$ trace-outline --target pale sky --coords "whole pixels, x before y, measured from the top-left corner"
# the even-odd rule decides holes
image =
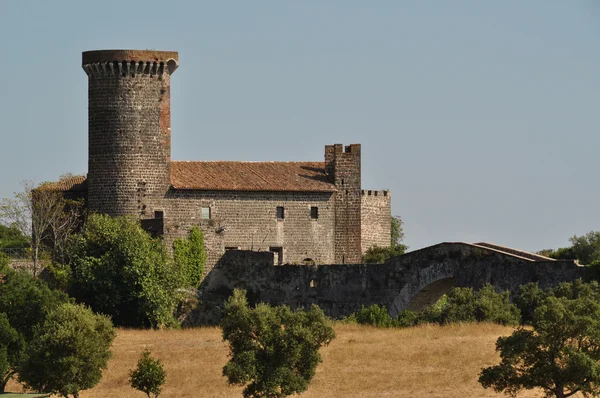
[[[600,229],[600,0],[406,1],[297,0],[247,1],[59,1],[0,0],[0,48],[3,76],[0,94],[0,197],[12,196],[22,180],[54,180],[64,173],[86,174],[87,168],[87,78],[81,66],[81,51],[118,48],[178,50],[181,64],[172,79],[172,159],[177,160],[323,160],[324,144],[361,142],[363,189],[392,189],[392,211],[405,221],[406,242],[412,250],[444,241],[487,241],[531,251],[568,245],[568,237]]]

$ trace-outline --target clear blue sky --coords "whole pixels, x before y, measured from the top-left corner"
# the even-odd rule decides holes
[[[393,212],[405,221],[406,243],[414,249],[444,241],[488,241],[528,250],[567,245],[569,236],[600,228],[600,0],[410,1],[153,1],[52,1],[0,0],[0,48],[3,76],[0,94],[0,197],[11,196],[22,180],[53,180],[65,172],[85,174],[87,167],[87,77],[80,67],[82,50],[115,48],[179,50],[180,66],[172,80],[172,159],[181,160],[322,160],[325,143],[363,144],[363,188],[392,190]]]

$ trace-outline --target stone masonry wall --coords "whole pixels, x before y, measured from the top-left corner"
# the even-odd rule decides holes
[[[186,236],[191,226],[198,226],[203,230],[208,255],[206,268],[208,272],[228,248],[237,248],[245,250],[268,251],[274,247],[281,247],[283,251],[283,262],[300,264],[306,259],[311,259],[315,264],[330,263],[334,260],[333,236],[334,232],[334,197],[331,193],[241,192],[214,191],[170,190],[164,200],[165,243],[170,247],[175,238]],[[284,207],[284,218],[279,221],[275,215],[278,205]],[[210,219],[202,219],[202,207],[210,209]],[[318,219],[311,218],[311,207],[318,207]]]
[[[498,291],[508,290],[516,294],[520,285],[535,281],[542,288],[548,288],[564,281],[572,281],[578,278],[585,278],[585,267],[577,266],[574,261],[534,261],[494,250],[460,242],[456,243],[444,243],[411,252],[393,259],[384,264],[358,264],[303,266],[294,265],[272,266],[273,258],[271,253],[242,252],[227,252],[200,286],[200,295],[203,305],[198,314],[202,322],[213,322],[218,319],[219,309],[234,288],[245,288],[253,302],[265,302],[275,305],[286,304],[293,308],[306,308],[313,304],[319,305],[328,316],[339,317],[348,316],[362,307],[374,304],[385,305],[394,317],[409,305],[419,292],[438,281],[453,279],[456,286],[479,288],[490,282]]]
[[[84,69],[88,75],[89,125],[88,192],[90,210],[105,213],[112,216],[133,215],[143,218],[153,217],[152,207],[162,199],[170,184],[170,75],[174,68],[170,71],[166,62],[157,62],[149,57],[156,57],[159,52],[109,51],[84,52]],[[163,53],[176,58],[177,53]],[[121,59],[117,57],[138,57]],[[171,58],[170,63],[177,62]]]
[[[335,196],[335,262],[340,264],[361,262],[361,241],[361,144],[354,144],[344,147],[340,144],[325,146],[325,167],[337,189]]]
[[[361,231],[362,253],[372,246],[389,247],[391,239],[391,191],[362,190],[361,213]]]

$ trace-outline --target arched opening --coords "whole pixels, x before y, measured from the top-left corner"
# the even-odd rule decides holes
[[[406,309],[413,311],[420,311],[429,306],[436,303],[441,297],[456,285],[454,278],[442,278],[424,287],[415,295],[411,298],[406,307]]]
[[[314,260],[310,258],[304,258],[306,259],[302,260],[302,265],[307,265],[314,266],[316,264]]]

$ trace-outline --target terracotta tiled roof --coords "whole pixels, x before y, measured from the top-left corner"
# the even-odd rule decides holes
[[[209,190],[254,191],[278,191],[295,192],[299,191],[312,192],[332,192],[336,190],[334,185],[330,183],[326,174],[324,162],[251,162],[229,161],[173,161],[171,171],[171,185],[176,189]]]
[[[57,182],[42,183],[37,189],[48,189],[62,191],[82,191],[87,189],[87,181],[85,176],[72,176],[74,177],[69,177]]]

